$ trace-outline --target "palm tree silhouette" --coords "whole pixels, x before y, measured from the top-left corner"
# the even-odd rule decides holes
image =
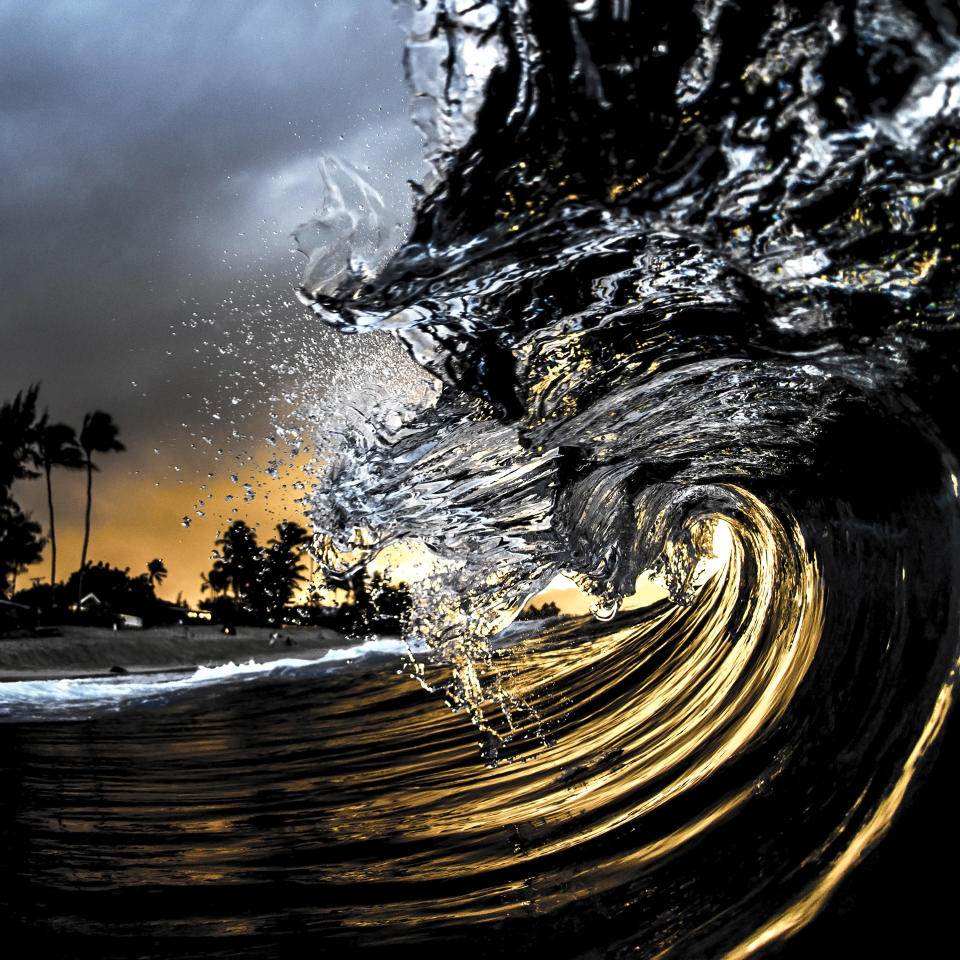
[[[230,581],[222,559],[217,559],[214,564],[209,574],[201,572],[201,592],[205,592],[209,589],[213,594],[215,598],[221,594],[225,594],[229,586]]]
[[[86,566],[86,559],[89,542],[92,496],[92,472],[97,469],[91,457],[94,452],[102,453],[125,450],[124,445],[117,440],[118,429],[109,414],[99,410],[85,415],[79,438],[80,445],[84,452],[87,471],[87,495],[85,517],[85,528],[78,585],[78,605],[83,596],[83,572]]]
[[[268,614],[274,621],[282,623],[285,608],[292,598],[298,585],[305,580],[306,565],[301,562],[306,547],[312,542],[313,537],[306,529],[294,522],[284,521],[277,525],[277,535],[269,542],[264,554],[264,585],[270,600]]]
[[[51,476],[53,467],[64,467],[70,469],[80,469],[85,465],[74,429],[65,423],[50,423],[46,412],[36,426],[34,448],[32,456],[36,466],[42,469],[45,477],[50,528],[51,566],[50,583],[52,592],[56,585],[56,568],[57,552],[55,530],[55,518]]]
[[[6,499],[14,481],[20,479],[34,478],[38,475],[30,470],[28,465],[32,462],[31,452],[36,426],[36,403],[40,384],[34,384],[25,391],[18,392],[14,400],[3,403],[0,407],[0,490]]]
[[[167,570],[162,559],[153,559],[147,565],[148,575],[151,585],[155,587],[161,585],[166,578],[168,574]]]
[[[11,489],[16,480],[35,478],[38,474],[30,469],[33,459],[36,424],[36,401],[40,385],[34,384],[25,391],[18,392],[14,400],[0,404],[0,597],[5,596],[8,575],[12,574],[14,591],[18,572],[39,559],[43,545],[39,527],[24,514],[12,496]]]
[[[231,587],[234,599],[241,609],[245,609],[248,614],[258,614],[263,603],[262,576],[263,555],[254,531],[243,520],[235,520],[215,544],[222,549],[222,562],[218,560],[214,565],[215,570],[220,567],[216,576],[211,569],[210,581],[220,578]]]

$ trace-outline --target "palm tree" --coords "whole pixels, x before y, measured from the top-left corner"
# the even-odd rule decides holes
[[[15,590],[17,574],[39,558],[43,548],[40,527],[25,516],[13,498],[11,489],[15,481],[38,476],[30,468],[33,458],[33,445],[36,427],[36,403],[39,387],[36,383],[24,391],[18,392],[14,400],[0,404],[0,597],[6,593],[8,576],[12,575]]]
[[[49,423],[46,412],[36,426],[34,447],[32,457],[36,465],[42,469],[45,475],[50,528],[51,566],[50,583],[52,592],[56,585],[56,568],[57,552],[55,532],[55,519],[51,475],[53,467],[65,467],[69,469],[81,469],[84,463],[74,429],[65,423]]]
[[[166,578],[168,574],[167,570],[162,559],[153,559],[146,565],[150,584],[155,587],[161,585]]]
[[[263,552],[257,542],[255,532],[243,520],[235,520],[215,544],[222,549],[222,561],[218,560],[214,565],[214,569],[221,568],[222,582],[229,584],[238,607],[255,620],[260,618],[265,599],[262,587]],[[211,570],[210,581],[214,580],[214,571]]]
[[[312,542],[312,536],[306,529],[294,522],[285,521],[277,525],[277,536],[268,543],[267,549],[264,553],[264,585],[270,599],[268,612],[273,620],[282,623],[285,608],[292,598],[298,585],[305,580],[306,566],[301,562],[306,546]]]
[[[84,416],[79,441],[85,455],[85,463],[87,470],[87,495],[85,517],[85,527],[78,587],[78,604],[83,595],[83,571],[85,567],[89,542],[92,496],[92,474],[96,467],[92,459],[93,452],[103,453],[124,450],[125,446],[116,439],[118,429],[109,414],[98,410]]]
[[[201,572],[201,592],[205,592],[209,589],[212,593],[215,599],[222,594],[225,594],[229,586],[229,578],[222,559],[217,559],[209,573]]]
[[[6,494],[16,479],[33,478],[38,475],[27,468],[32,459],[31,451],[36,425],[36,403],[40,385],[34,384],[25,391],[18,392],[14,400],[3,403],[0,407],[0,490]]]

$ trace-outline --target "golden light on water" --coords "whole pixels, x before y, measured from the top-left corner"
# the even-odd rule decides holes
[[[953,678],[940,689],[932,712],[920,736],[914,745],[897,778],[868,820],[852,835],[847,845],[833,860],[828,867],[804,892],[796,901],[765,924],[748,939],[726,954],[723,960],[743,960],[767,944],[794,934],[808,923],[825,907],[829,897],[840,883],[889,829],[905,797],[919,764],[941,731],[953,698]]]
[[[703,570],[699,597],[692,606],[670,606],[646,616],[639,600],[621,628],[590,631],[588,619],[556,645],[546,635],[521,644],[500,663],[477,668],[498,671],[497,685],[509,702],[527,704],[534,714],[514,724],[514,735],[529,739],[520,761],[487,768],[456,769],[452,762],[458,748],[452,743],[449,767],[441,746],[390,769],[390,790],[373,790],[374,771],[358,768],[347,772],[340,788],[358,801],[345,807],[336,827],[338,840],[352,844],[388,836],[399,850],[438,849],[457,852],[442,857],[419,852],[366,863],[352,880],[360,884],[416,874],[420,882],[442,882],[458,875],[467,850],[476,877],[493,876],[515,859],[487,841],[513,824],[525,863],[549,896],[537,898],[538,910],[545,912],[619,882],[619,878],[678,850],[748,803],[758,784],[740,784],[697,815],[682,814],[664,834],[624,854],[598,878],[588,859],[559,882],[553,863],[569,863],[568,853],[589,848],[591,841],[641,824],[657,812],[671,819],[672,802],[705,782],[779,720],[815,657],[823,625],[822,587],[815,560],[807,555],[798,531],[785,529],[767,507],[743,491],[737,491],[745,519],[716,522],[714,554]],[[503,893],[478,882],[476,892],[433,902],[436,912],[488,921],[504,914]],[[401,718],[411,743],[425,736],[442,745],[445,728],[457,722],[440,701],[432,709]],[[351,923],[414,923],[399,903],[356,907]],[[555,740],[548,748],[533,735],[538,720],[550,715]],[[578,700],[557,703],[554,691],[568,689],[578,676]],[[624,686],[623,665],[629,662],[634,675]]]

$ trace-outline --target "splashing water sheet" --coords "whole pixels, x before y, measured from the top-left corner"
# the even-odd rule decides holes
[[[418,955],[686,958],[781,956],[897,820],[943,738],[960,652],[956,322],[957,182],[960,175],[960,36],[955,5],[937,2],[639,4],[628,0],[419,0],[398,6],[407,26],[406,69],[430,167],[407,236],[386,228],[377,194],[349,164],[328,160],[322,212],[296,234],[307,259],[299,294],[318,321],[370,340],[375,358],[356,385],[316,399],[323,464],[308,506],[327,569],[342,576],[389,552],[420,562],[406,653],[350,662],[208,676],[93,717],[9,723],[8,868],[2,898],[17,925],[65,956],[365,956],[406,946]],[[595,615],[510,627],[521,606],[563,573],[593,600]],[[639,579],[662,588],[655,603],[630,603]]]

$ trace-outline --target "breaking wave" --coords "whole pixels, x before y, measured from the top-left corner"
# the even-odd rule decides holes
[[[587,902],[617,921],[603,955],[743,955],[805,924],[864,849],[884,832],[950,704],[957,660],[957,434],[950,417],[954,364],[957,229],[953,209],[959,172],[960,53],[955,16],[942,5],[872,2],[755,8],[702,0],[683,10],[624,2],[433,2],[411,5],[406,60],[432,170],[407,240],[375,269],[305,273],[301,295],[319,317],[343,332],[388,331],[437,385],[429,395],[368,410],[364,429],[333,455],[315,512],[329,568],[343,570],[399,543],[432,557],[435,571],[418,585],[415,628],[452,668],[416,667],[420,680],[473,718],[492,766],[541,746],[563,794],[538,792],[528,768],[504,773],[498,809],[518,828],[537,912],[586,916]],[[602,627],[557,626],[501,656],[494,638],[525,601],[563,572],[591,596]],[[670,596],[637,620],[617,611],[642,575],[655,578]],[[701,868],[705,848],[718,868]]]

